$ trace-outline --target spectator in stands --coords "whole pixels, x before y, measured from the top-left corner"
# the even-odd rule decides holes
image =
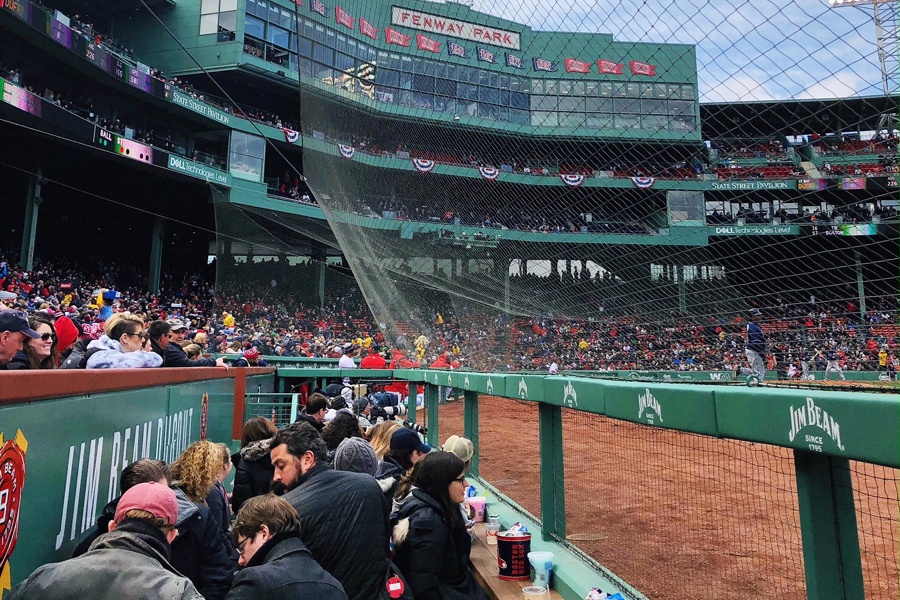
[[[18,352],[22,351],[25,339],[38,339],[41,335],[31,328],[24,312],[20,311],[3,309],[0,306],[0,370],[5,370],[8,364]]]
[[[223,538],[219,524],[204,502],[221,467],[219,460],[219,451],[215,444],[207,440],[192,443],[169,468],[169,479],[178,499],[179,512],[176,524],[179,529],[179,534],[173,547],[173,563],[183,574],[191,579],[207,600],[224,598],[230,586],[235,566],[229,554],[229,547]]]
[[[302,411],[298,415],[298,421],[303,420],[313,426],[317,431],[321,432],[325,426],[324,421],[328,406],[328,400],[322,393],[313,393],[308,397],[306,405]]]
[[[278,431],[273,422],[264,417],[253,417],[245,423],[242,431],[240,451],[231,456],[231,461],[235,468],[235,472],[231,500],[232,510],[236,513],[249,498],[267,493],[272,485],[274,469],[270,460],[270,452],[272,439]]]
[[[315,561],[302,539],[299,517],[296,510],[283,498],[269,495],[252,498],[244,504],[237,516],[234,527],[235,540],[241,554],[239,562],[244,568],[236,575],[226,600],[347,600],[347,596],[339,582]]]
[[[332,463],[335,451],[341,442],[346,439],[353,437],[361,438],[364,435],[357,418],[349,409],[343,409],[337,411],[333,419],[325,425],[321,433],[321,438],[325,443],[328,451],[326,459],[328,463]]]
[[[271,459],[275,469],[276,488],[297,511],[301,522],[303,540],[318,563],[341,583],[350,600],[368,600],[376,597],[383,588],[389,565],[390,524],[388,514],[388,504],[377,483],[370,475],[336,471],[326,461],[327,448],[316,430],[307,423],[294,423],[277,433],[272,443]]]
[[[474,453],[474,446],[470,439],[461,436],[451,435],[445,442],[441,449],[446,452],[450,452],[454,454],[463,461],[465,469],[468,472]],[[474,534],[474,520],[469,518],[469,513],[464,503],[460,505],[460,509],[464,524],[471,538]]]
[[[156,320],[151,323],[147,330],[147,335],[150,339],[150,347],[165,363],[166,353],[166,348],[169,344],[169,335],[172,331],[172,327],[164,321],[160,320]]]
[[[143,351],[143,321],[137,316],[126,313],[116,313],[104,323],[104,333],[99,339],[89,343],[86,355],[86,368],[90,369],[109,368],[148,368],[161,366],[163,361],[156,353]]]
[[[392,433],[390,441],[390,450],[379,463],[375,477],[387,499],[390,500],[395,494],[402,478],[417,462],[421,460],[430,452],[431,448],[428,444],[423,443],[418,433],[407,427],[401,427]]]
[[[121,496],[108,532],[98,537],[88,552],[76,558],[40,567],[28,579],[11,591],[10,600],[81,600],[88,598],[99,600],[115,600],[134,597],[138,589],[143,593],[151,590],[155,597],[182,600],[204,600],[189,579],[181,575],[170,561],[170,545],[178,534],[176,527],[178,504],[174,493],[163,484],[156,482],[136,484]]]
[[[230,454],[228,447],[224,444],[214,444],[218,452],[218,459],[220,467],[217,473],[212,487],[205,498],[205,503],[210,509],[212,516],[217,520],[228,553],[236,562],[237,558],[236,551],[232,542],[231,529],[231,512],[227,493],[224,484],[232,469]]]
[[[368,355],[361,360],[359,367],[363,369],[385,369],[387,365],[385,358],[380,354],[381,347],[377,345],[371,345]]]
[[[374,450],[378,461],[381,461],[390,450],[390,441],[392,436],[395,431],[402,427],[401,423],[395,420],[387,420],[374,426],[366,432],[366,436]]]
[[[58,342],[56,330],[50,317],[43,313],[35,313],[28,317],[28,325],[41,336],[34,339],[29,338],[23,345],[23,350],[17,353],[6,367],[10,370],[23,369],[58,369],[59,361]]]
[[[168,322],[171,330],[169,338],[169,342],[164,349],[164,367],[199,367],[226,366],[223,358],[215,359],[201,357],[196,360],[189,360],[181,346],[184,340],[187,327],[180,319],[173,319]]]
[[[411,496],[404,501],[397,514],[397,523],[393,531],[396,564],[404,576],[416,599],[465,598],[486,600],[487,596],[470,571],[469,560],[472,540],[466,531],[459,505],[464,501],[466,485],[464,461],[451,452],[436,452],[425,457],[415,471]]]
[[[352,344],[345,344],[342,348],[342,353],[337,366],[342,369],[354,369],[358,367],[354,359],[358,349]]]
[[[378,460],[374,450],[368,442],[363,438],[352,437],[342,440],[334,454],[333,465],[336,471],[347,471],[359,473],[365,473],[374,476],[377,470],[378,464]]]
[[[255,347],[251,347],[244,350],[243,351],[240,358],[236,359],[232,364],[232,366],[239,367],[263,367],[267,366],[267,362],[262,358],[260,356],[259,349]]]

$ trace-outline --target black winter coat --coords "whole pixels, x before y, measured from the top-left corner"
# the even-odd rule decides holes
[[[393,531],[393,539],[395,550],[394,562],[405,578],[416,600],[487,600],[487,596],[472,574],[469,565],[471,539],[463,525],[453,527],[439,503],[422,490],[413,489],[411,496],[406,499],[397,514],[398,521]]]
[[[170,342],[163,351],[163,367],[213,367],[217,366],[215,360],[210,358],[201,357],[195,360],[190,360],[182,349],[178,344]]]
[[[379,484],[389,503],[390,503],[400,486],[403,477],[406,471],[392,456],[387,455],[378,464],[375,477]]]
[[[191,580],[206,600],[221,600],[229,589],[236,566],[228,556],[215,519],[211,516],[208,508],[191,503],[180,490],[176,490],[179,502],[179,518],[177,523],[178,535],[171,545],[171,564],[180,573]],[[108,532],[108,525],[115,513],[119,498],[115,498],[105,506],[97,521],[97,528],[88,534],[75,550],[72,557],[77,557],[87,552],[93,541],[103,533]]]
[[[389,505],[376,481],[370,475],[333,470],[329,464],[317,465],[301,478],[298,486],[283,496],[299,513],[303,540],[315,560],[341,583],[350,600],[374,600],[383,589],[389,561],[390,526],[388,511]]]
[[[245,567],[236,575],[231,589],[225,600],[347,600],[347,596],[338,581],[315,562],[310,553],[300,538],[300,533],[287,532],[276,535],[259,548]]]
[[[270,456],[271,438],[251,443],[232,456],[232,462],[235,467],[235,473],[231,499],[232,509],[235,515],[245,501],[250,498],[268,493],[273,480],[274,468],[271,463]]]

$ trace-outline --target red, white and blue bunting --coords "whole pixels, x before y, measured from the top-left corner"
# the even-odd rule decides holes
[[[483,178],[490,180],[496,180],[500,173],[500,170],[496,168],[492,167],[479,167],[479,172]]]
[[[349,159],[353,159],[355,154],[355,149],[351,146],[342,144],[338,144],[338,148],[341,155],[345,158]]]
[[[655,182],[655,178],[651,177],[632,177],[631,179],[635,186],[642,189],[647,189],[653,186]]]
[[[579,187],[584,181],[586,177],[582,174],[561,174],[560,177],[563,182],[567,185],[573,187]]]
[[[298,140],[300,135],[299,132],[286,128],[282,128],[285,138],[287,142],[293,144]]]
[[[429,172],[435,167],[435,162],[431,160],[415,158],[411,160],[415,168],[419,171],[425,173]]]

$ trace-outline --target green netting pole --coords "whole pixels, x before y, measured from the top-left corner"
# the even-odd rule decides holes
[[[161,217],[155,216],[153,220],[153,228],[151,242],[150,265],[150,270],[148,288],[151,293],[158,293],[160,288],[160,284],[162,260],[164,241],[164,222]]]
[[[565,499],[562,420],[560,407],[542,403],[539,406],[539,432],[541,477],[540,486],[542,533],[543,539],[548,540],[556,538],[565,539],[566,535],[565,510]]]
[[[324,249],[312,247],[310,258],[314,265],[316,274],[315,281],[315,296],[318,300],[320,309],[324,308],[325,290],[326,256]]]
[[[427,443],[434,447],[439,446],[439,430],[438,419],[439,401],[438,386],[426,383],[425,385],[424,396],[427,418]]]
[[[849,462],[845,459],[796,450],[794,454],[807,593],[808,600],[842,600],[861,599],[865,598],[855,509]]]
[[[478,436],[479,432],[478,423],[478,392],[474,391],[464,391],[464,437],[468,438],[473,444],[475,451],[470,464],[468,473],[475,477],[479,476],[479,443]]]

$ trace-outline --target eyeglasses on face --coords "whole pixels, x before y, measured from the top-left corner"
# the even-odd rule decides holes
[[[44,342],[50,341],[51,340],[54,342],[58,341],[57,340],[57,335],[52,333],[44,333],[40,335],[40,339]]]
[[[455,482],[464,483],[465,483],[466,478],[465,475],[462,476],[451,481]]]
[[[244,546],[251,540],[255,538],[257,534],[255,533],[250,537],[246,537],[241,541],[237,545],[236,549],[239,555],[243,557],[244,551]]]

